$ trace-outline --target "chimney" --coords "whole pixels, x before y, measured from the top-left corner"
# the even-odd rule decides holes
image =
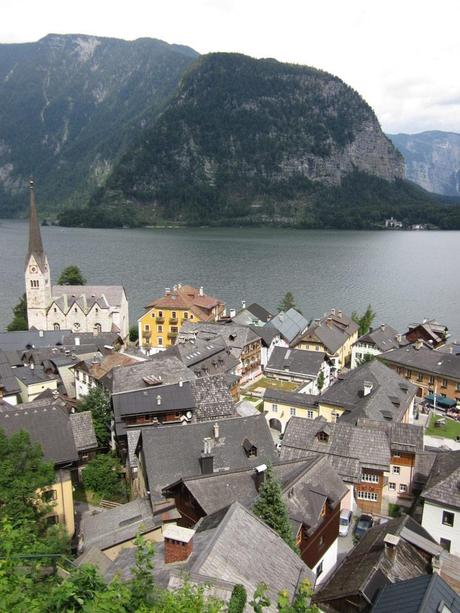
[[[335,315],[336,313],[336,309],[334,308],[332,308],[330,312],[331,312],[331,315]]]
[[[214,473],[213,464],[213,456],[211,452],[211,438],[203,438],[203,450],[200,459],[201,471],[203,475],[210,474]]]
[[[43,330],[39,330],[39,337],[43,338],[42,337],[44,336],[44,332]]]
[[[422,348],[423,347],[423,343],[422,339],[417,339],[414,346],[415,346],[415,349],[418,350]]]
[[[75,346],[80,346],[80,337],[76,336],[78,337],[75,337]]]
[[[453,354],[453,346],[450,346],[449,349],[449,353],[452,354]]]
[[[332,327],[332,319],[329,317],[326,321],[327,326],[330,328]]]
[[[162,401],[161,395],[157,395],[156,399],[157,405],[161,405],[161,401]]]
[[[387,533],[384,538],[385,554],[388,559],[394,561],[396,555],[397,545],[399,544],[400,538],[399,536]]]
[[[217,440],[219,439],[219,425],[216,421],[216,423],[214,423],[213,428],[214,439]]]
[[[402,339],[402,335],[399,333],[398,333],[395,338],[399,345],[401,343]]]
[[[203,286],[200,286],[199,290],[199,294],[200,296],[204,296],[204,290]]]
[[[182,562],[188,559],[193,550],[193,537],[196,531],[172,524],[163,528],[164,544],[164,560],[165,564]]]
[[[229,311],[230,318],[234,318],[236,315],[236,310],[235,308],[231,308]]]
[[[178,383],[179,387],[183,387],[183,382],[181,378]]]
[[[267,469],[267,465],[266,464],[262,464],[256,467],[255,468],[255,484],[257,492],[259,492],[265,480],[265,473]]]
[[[342,311],[340,310],[338,310],[338,314],[337,312],[339,318],[342,318]]]
[[[246,307],[246,302],[247,301],[243,300],[241,302],[242,305],[242,309],[245,309]]]
[[[167,287],[166,289],[165,287],[165,295],[167,296],[171,294],[171,289]]]
[[[383,322],[380,326],[381,331],[385,331],[385,325]]]
[[[373,386],[372,382],[366,381],[364,381],[363,384],[363,395],[364,397],[369,395],[372,392]]]

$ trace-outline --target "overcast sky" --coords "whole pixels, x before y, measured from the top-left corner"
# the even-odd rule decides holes
[[[92,0],[3,0],[0,27],[0,42],[34,41],[49,33],[81,33],[130,39],[151,37],[191,46],[201,53],[213,51],[237,51],[256,57],[273,57],[279,60],[311,65],[336,74],[359,92],[375,110],[385,132],[414,132],[436,129],[460,132],[460,0],[296,0]]]

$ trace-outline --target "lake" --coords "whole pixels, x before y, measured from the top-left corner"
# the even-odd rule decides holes
[[[408,323],[430,317],[448,325],[454,336],[460,338],[460,232],[393,232],[323,231],[271,228],[101,229],[42,227],[42,234],[54,281],[64,267],[70,264],[78,265],[90,284],[123,284],[128,294],[132,324],[143,311],[144,305],[176,283],[189,283],[223,299],[229,308],[240,308],[242,300],[257,302],[273,311],[286,291],[292,291],[301,310],[308,319],[319,316],[333,306],[350,313],[354,310],[363,311],[370,302],[377,313],[376,323],[385,322],[403,332]],[[24,290],[24,266],[28,236],[28,225],[24,221],[0,220],[0,330],[11,320],[11,309]]]

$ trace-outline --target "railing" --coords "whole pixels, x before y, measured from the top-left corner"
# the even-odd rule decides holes
[[[172,317],[169,319],[169,323],[175,325],[173,324],[178,324],[178,318],[176,317]]]
[[[177,337],[178,333],[176,332],[168,332],[167,335],[167,337],[171,339],[175,339]]]
[[[103,508],[107,509],[111,509],[119,507],[123,503],[120,503],[112,501],[102,499],[100,502],[100,506]]]
[[[157,316],[155,319],[157,324],[163,324],[165,320],[165,318],[163,317]]]

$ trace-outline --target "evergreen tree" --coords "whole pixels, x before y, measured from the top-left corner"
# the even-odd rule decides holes
[[[57,285],[86,285],[86,280],[83,276],[79,268],[75,265],[70,265],[63,270],[58,278]]]
[[[28,330],[27,305],[26,293],[24,293],[17,304],[13,308],[13,319],[7,327],[7,331],[19,331]]]
[[[323,371],[321,371],[318,376],[317,383],[318,391],[319,389],[320,393],[323,388],[325,383],[325,376]]]
[[[360,316],[355,310],[352,314],[352,320],[358,324],[359,328],[358,332],[359,336],[361,336],[368,333],[373,322],[376,316],[376,314],[373,310],[371,305],[369,304],[364,314]]]
[[[278,311],[281,312],[285,312],[292,308],[297,309],[294,296],[291,291],[287,291],[283,298],[278,306]]]
[[[232,592],[228,607],[228,613],[244,613],[245,608],[247,599],[247,594],[246,590],[244,586],[240,584],[236,584]]]
[[[130,327],[129,332],[129,338],[130,342],[134,343],[137,341],[138,341],[139,336],[138,335],[138,326],[136,325],[134,325]]]
[[[86,397],[79,401],[76,408],[77,412],[90,411],[92,415],[94,427],[98,443],[102,447],[107,447],[110,440],[110,434],[111,414],[110,401],[108,396],[102,387],[92,387]]]
[[[283,499],[281,485],[273,473],[273,468],[269,465],[265,473],[265,479],[253,508],[253,512],[265,522],[270,527],[277,532],[280,536],[292,549],[298,553],[297,547],[293,538],[286,505]]]

